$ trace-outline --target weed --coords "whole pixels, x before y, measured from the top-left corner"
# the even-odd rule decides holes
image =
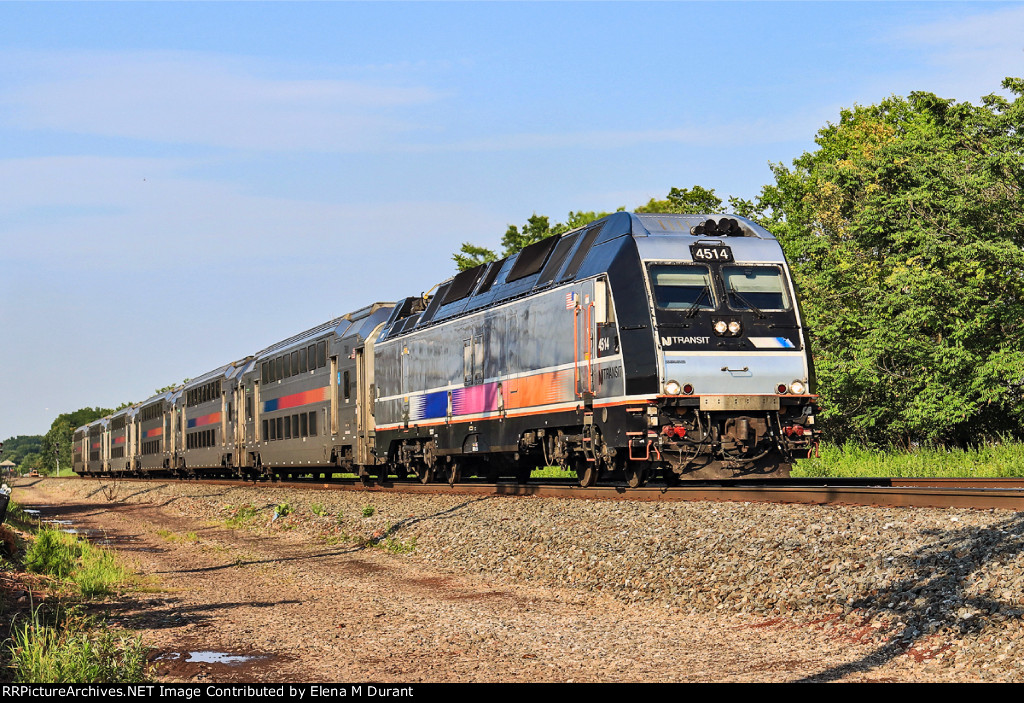
[[[312,503],[310,507],[312,513],[317,516],[322,517],[327,515],[327,511],[321,503]]]
[[[376,511],[375,507],[372,505],[364,505],[361,512],[363,518],[368,518],[374,515]]]
[[[394,554],[405,554],[413,552],[417,544],[416,536],[412,536],[407,542],[403,542],[390,536],[382,541],[376,543],[375,546],[382,548]]]
[[[374,533],[373,539],[366,541],[365,545],[384,549],[395,554],[402,554],[409,553],[415,550],[416,546],[416,537],[412,536],[408,542],[403,542],[391,536],[392,530],[392,525],[388,524],[385,528]]]
[[[196,543],[200,540],[196,532],[188,532],[186,535],[186,540],[190,542]]]
[[[181,540],[180,536],[172,531],[165,529],[160,529],[156,532],[161,538],[169,542],[175,542]]]
[[[241,528],[254,519],[258,513],[257,509],[251,505],[241,506],[232,510],[232,514],[226,521],[226,526],[233,529]]]
[[[293,511],[289,503],[285,502],[280,504],[276,506],[274,510],[275,514],[275,518],[285,517],[291,514]]]
[[[117,561],[113,553],[80,540],[72,535],[45,527],[37,533],[35,540],[26,552],[25,565],[28,571],[45,574],[74,585],[83,597],[89,598],[114,592],[128,580],[129,574]]]
[[[147,666],[147,650],[140,638],[117,632],[102,626],[75,612],[59,613],[52,623],[46,623],[40,608],[36,608],[28,622],[13,626],[10,649],[12,674],[14,683],[137,683],[149,680],[150,672]]]

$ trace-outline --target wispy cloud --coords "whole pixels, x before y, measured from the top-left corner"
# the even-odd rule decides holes
[[[8,236],[5,257],[10,265],[74,271],[76,276],[88,270],[107,273],[126,268],[135,272],[214,267],[245,258],[246,266],[259,270],[280,268],[280,262],[288,259],[290,268],[334,266],[324,258],[328,253],[367,265],[388,260],[391,266],[415,268],[424,261],[423,255],[406,257],[404,264],[393,255],[396,247],[408,252],[418,251],[424,241],[432,241],[434,271],[446,272],[448,253],[478,233],[481,221],[498,230],[503,222],[490,222],[488,212],[462,202],[429,201],[397,197],[373,203],[327,202],[253,194],[242,184],[190,178],[186,160],[86,157],[82,156],[0,160],[0,219]],[[372,281],[375,273],[362,267],[350,275]],[[381,233],[388,233],[387,245],[379,246]]]
[[[431,87],[333,78],[295,78],[266,75],[273,71],[258,62],[189,53],[139,52],[90,52],[47,55],[6,53],[2,63],[19,68],[0,93],[3,123],[10,127],[137,139],[159,142],[271,151],[298,150],[353,151],[389,141],[394,136],[417,128],[405,111],[438,100],[443,96]]]
[[[922,51],[926,68],[916,70],[919,88],[939,92],[945,97],[973,100],[992,92],[998,92],[999,83],[1004,76],[1024,76],[1024,6],[1015,6],[991,11],[982,4],[970,6],[973,13],[966,16],[962,13],[954,16],[952,7],[948,18],[917,25],[892,28],[885,36],[889,42],[906,45]]]
[[[754,119],[750,121],[681,127],[669,129],[557,131],[545,133],[512,133],[477,139],[444,143],[395,146],[396,151],[433,152],[463,151],[470,152],[576,148],[595,150],[628,148],[656,144],[677,144],[699,146],[740,146],[744,144],[786,142],[804,138],[818,123],[808,120],[772,122]]]

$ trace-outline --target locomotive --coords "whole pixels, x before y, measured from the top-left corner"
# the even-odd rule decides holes
[[[636,488],[655,476],[667,482],[788,476],[794,460],[813,450],[818,440],[812,360],[791,277],[779,243],[768,231],[742,216],[616,213],[573,231],[543,239],[506,258],[463,271],[425,294],[371,305],[304,332],[75,431],[73,463],[78,474],[274,477],[355,473],[366,481],[413,477],[424,483],[474,476],[525,480],[536,466],[560,466],[574,471],[583,487],[612,479]]]

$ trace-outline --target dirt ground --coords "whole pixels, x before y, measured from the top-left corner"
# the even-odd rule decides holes
[[[945,679],[933,669],[924,672],[909,656],[877,658],[873,646],[859,641],[855,632],[827,622],[797,624],[790,619],[683,614],[660,607],[624,603],[600,594],[527,585],[495,586],[483,575],[445,571],[401,554],[347,544],[330,545],[297,531],[230,529],[224,523],[183,514],[173,500],[138,503],[108,503],[101,492],[71,499],[42,480],[18,487],[15,498],[23,508],[39,509],[41,518],[65,520],[118,551],[140,575],[141,587],[100,605],[114,625],[138,631],[152,650],[160,681],[211,682],[653,682],[914,681]]]

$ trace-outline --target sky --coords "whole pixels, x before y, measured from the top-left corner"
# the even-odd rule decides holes
[[[114,407],[244,357],[288,336],[365,305],[420,294],[456,272],[451,256],[465,241],[496,248],[505,229],[538,213],[562,222],[570,211],[631,209],[676,187],[712,187],[720,197],[754,198],[772,179],[770,163],[787,163],[815,147],[814,135],[845,108],[919,90],[970,103],[1000,89],[1002,77],[1024,75],[1024,3],[767,2],[520,2],[0,3],[0,437],[45,433],[56,415],[87,406]]]

